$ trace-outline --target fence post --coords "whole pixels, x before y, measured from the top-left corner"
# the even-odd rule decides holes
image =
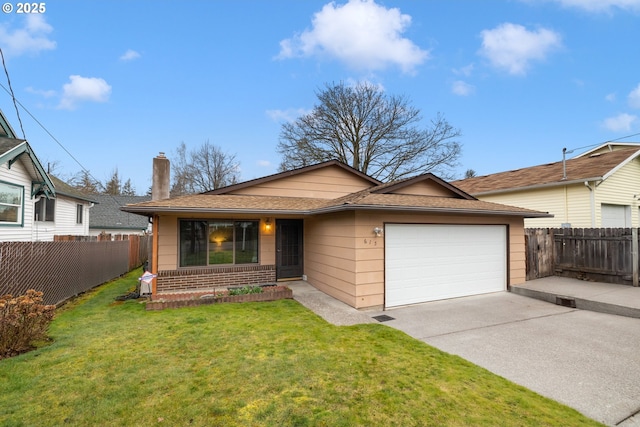
[[[632,249],[631,253],[632,259],[632,284],[635,288],[639,286],[638,257],[638,228],[632,228]]]

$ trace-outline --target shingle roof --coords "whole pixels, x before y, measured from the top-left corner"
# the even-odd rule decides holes
[[[95,196],[86,194],[56,177],[50,174],[49,176],[55,188],[56,195],[58,194],[77,199],[90,202],[97,202]]]
[[[349,195],[332,200],[311,198],[271,196],[224,195],[200,194],[147,202],[124,206],[123,210],[129,212],[151,213],[158,212],[188,212],[211,213],[234,212],[239,213],[286,214],[312,215],[345,210],[393,210],[487,214],[502,214],[526,217],[540,217],[549,215],[542,212],[472,199],[445,197],[376,193],[380,186],[388,186],[383,184]]]
[[[562,161],[488,175],[470,178],[452,182],[451,184],[472,195],[477,195],[543,186],[566,185],[567,183],[605,179],[614,169],[640,155],[640,151],[636,148],[630,148],[566,160],[566,178],[564,178],[563,165]]]
[[[146,230],[148,226],[148,217],[119,210],[121,206],[148,201],[151,196],[122,196],[102,195],[91,195],[98,203],[91,208],[89,219],[89,227],[97,229],[125,229]]]

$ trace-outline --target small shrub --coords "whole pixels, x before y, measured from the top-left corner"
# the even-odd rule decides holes
[[[261,287],[259,286],[243,286],[245,287],[237,288],[232,288],[228,290],[228,295],[240,295],[251,294],[262,293],[263,291]]]
[[[33,290],[28,290],[25,295],[15,297],[8,295],[0,296],[0,359],[13,356],[32,349],[35,341],[46,338],[47,329],[54,316],[55,305],[43,305],[43,293]]]

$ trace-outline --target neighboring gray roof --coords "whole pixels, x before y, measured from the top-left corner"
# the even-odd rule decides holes
[[[100,194],[90,196],[97,201],[96,205],[92,207],[89,217],[89,229],[119,229],[146,230],[149,224],[148,217],[121,211],[120,207],[131,204],[151,201],[151,196],[116,196]]]

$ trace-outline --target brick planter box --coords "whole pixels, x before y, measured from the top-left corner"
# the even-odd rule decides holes
[[[256,302],[267,301],[273,301],[283,299],[293,299],[293,293],[291,289],[288,288],[284,289],[271,291],[267,290],[261,293],[228,296],[230,295],[205,296],[197,298],[166,300],[160,299],[153,301],[146,302],[146,310],[149,311],[161,310],[171,308],[189,307],[209,304],[226,303]]]

